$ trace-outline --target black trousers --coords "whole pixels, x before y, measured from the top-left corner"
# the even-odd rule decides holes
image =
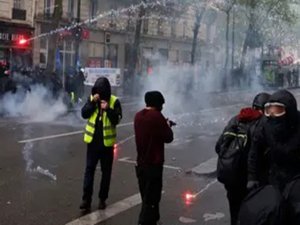
[[[247,189],[246,185],[244,186],[231,187],[225,186],[225,188],[227,191],[227,197],[229,202],[229,206],[231,219],[231,225],[237,225],[238,217],[241,205],[244,199],[247,195]]]
[[[84,180],[83,195],[82,199],[91,202],[93,193],[94,177],[95,172],[99,159],[100,161],[102,175],[99,194],[99,199],[105,201],[108,197],[109,190],[112,170],[113,158],[114,155],[112,147],[98,147],[98,148],[93,145],[89,144],[87,150],[86,163],[86,167],[84,176]]]
[[[149,166],[145,167],[141,166],[136,166],[136,173],[138,180],[139,188],[142,200],[142,204],[141,211],[139,217],[139,225],[156,225],[157,221],[159,221],[160,217],[159,208],[159,203],[161,199],[162,186],[163,166],[161,165],[156,165],[154,166]]]

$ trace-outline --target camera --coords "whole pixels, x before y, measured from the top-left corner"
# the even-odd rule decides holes
[[[176,126],[178,124],[173,121],[168,119],[167,118],[168,123],[169,121],[170,127]]]

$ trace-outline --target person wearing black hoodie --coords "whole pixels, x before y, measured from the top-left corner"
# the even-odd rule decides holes
[[[265,107],[265,122],[258,133],[257,132],[250,150],[248,166],[249,182],[258,182],[261,171],[259,166],[261,161],[266,160],[268,161],[267,174],[268,175],[264,181],[264,183],[272,185],[280,191],[285,200],[284,207],[285,211],[283,215],[287,221],[283,224],[296,225],[300,225],[300,193],[299,195],[300,180],[300,113],[297,109],[297,102],[293,94],[286,90],[279,90],[272,95]]]
[[[122,117],[122,111],[120,102],[117,97],[111,94],[111,87],[108,79],[104,77],[100,77],[96,81],[92,89],[91,95],[87,102],[83,107],[81,112],[83,118],[88,120],[85,130],[84,138],[84,142],[87,143],[86,170],[85,168],[84,182],[82,202],[79,209],[89,210],[91,206],[95,170],[99,160],[100,160],[102,175],[99,194],[99,209],[106,209],[106,200],[108,196],[111,177],[113,160],[113,147],[116,142],[116,127]]]
[[[266,93],[259,93],[254,99],[251,107],[241,109],[239,114],[231,119],[225,128],[217,143],[215,148],[217,153],[221,152],[220,151],[223,140],[223,134],[231,131],[233,127],[243,127],[243,129],[247,131],[247,145],[244,153],[245,153],[243,158],[244,162],[240,162],[239,177],[236,184],[224,184],[227,192],[227,196],[229,203],[230,212],[231,218],[231,225],[237,225],[238,215],[243,200],[246,196],[248,192],[247,189],[247,160],[248,154],[250,147],[251,140],[254,135],[256,131],[261,125],[261,119],[263,115],[264,104],[268,101],[270,95]]]
[[[259,164],[262,160],[268,160],[268,169],[267,167],[268,176],[264,183],[267,183],[278,186],[280,190],[283,190],[286,184],[296,176],[300,174],[300,113],[297,109],[297,102],[293,94],[286,90],[280,90],[272,94],[268,102],[265,106],[265,120],[264,124],[254,137],[252,146],[250,150],[248,162],[248,176],[249,182],[258,182],[261,172]]]

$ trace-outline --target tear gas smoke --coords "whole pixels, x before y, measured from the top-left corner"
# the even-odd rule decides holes
[[[155,90],[161,91],[166,99],[166,103],[164,106],[164,114],[169,115],[167,116],[179,125],[177,127],[182,126],[182,122],[188,123],[199,124],[199,120],[207,119],[205,122],[211,121],[211,123],[216,123],[220,121],[224,121],[224,117],[228,118],[225,113],[227,111],[229,116],[233,116],[242,105],[250,105],[254,96],[258,92],[256,87],[254,91],[234,91],[226,93],[219,93],[221,85],[221,80],[219,75],[210,72],[206,75],[189,67],[169,66],[160,66],[156,68],[155,67],[153,75],[145,76],[141,76],[142,81],[140,83],[141,90],[140,95],[142,96],[146,91]]]
[[[0,100],[0,115],[15,117],[19,117],[19,116],[28,118],[32,122],[47,122],[55,120],[59,116],[67,112],[67,108],[63,101],[63,96],[59,96],[56,100],[48,89],[41,85],[35,85],[30,87],[30,91],[25,90],[21,88],[15,94],[11,93],[5,94]]]

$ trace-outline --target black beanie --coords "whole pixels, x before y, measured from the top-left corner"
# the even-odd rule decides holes
[[[165,102],[165,100],[162,94],[158,91],[150,91],[145,94],[145,102],[147,107],[155,107],[159,108],[162,107],[162,106]]]
[[[265,109],[264,108],[264,105],[268,102],[270,98],[270,94],[263,92],[255,96],[254,101],[253,99],[252,107],[255,107],[261,110]]]

